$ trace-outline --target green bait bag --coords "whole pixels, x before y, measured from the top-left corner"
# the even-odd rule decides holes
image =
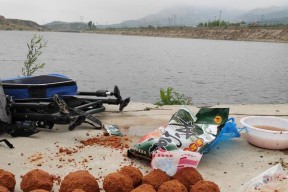
[[[157,151],[160,149],[166,151],[182,150],[184,151],[197,152],[202,154],[205,150],[217,137],[224,126],[228,118],[229,112],[229,108],[201,108],[195,116],[185,107],[181,107],[171,118],[167,127],[161,127],[157,130],[148,134],[141,138],[139,142],[132,148],[128,150],[128,157],[134,156],[150,160],[152,159],[152,153]]]

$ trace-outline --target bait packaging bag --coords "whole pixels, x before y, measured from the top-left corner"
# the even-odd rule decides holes
[[[128,156],[136,156],[145,159],[152,160],[151,162],[152,168],[162,169],[172,176],[179,168],[188,166],[197,167],[198,163],[199,163],[203,153],[207,153],[211,148],[214,145],[220,140],[219,135],[226,139],[233,137],[239,137],[240,135],[237,130],[235,122],[230,120],[228,122],[229,108],[201,108],[195,116],[185,107],[181,107],[171,118],[168,125],[166,127],[162,127],[155,131],[146,135],[132,148],[128,150]]]

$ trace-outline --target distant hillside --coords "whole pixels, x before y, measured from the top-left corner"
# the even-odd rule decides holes
[[[88,24],[87,23],[75,22],[71,22],[73,23],[59,21],[55,21],[44,25],[46,27],[50,29],[50,30],[57,31],[68,31],[72,32],[75,31],[75,32],[83,30],[86,28],[87,28]]]
[[[196,26],[202,22],[206,22],[219,19],[220,15],[222,20],[230,20],[236,16],[243,13],[239,11],[235,10],[221,10],[221,12],[217,9],[202,9],[189,6],[179,6],[168,9],[166,9],[158,13],[146,16],[142,18],[135,20],[130,20],[124,21],[120,23],[109,25],[98,25],[95,27],[99,29],[104,28],[121,28],[125,27],[132,28],[155,26],[161,27],[166,26],[185,26],[189,27]],[[48,27],[52,30],[59,31],[76,30],[87,29],[88,25],[87,23],[70,23],[57,21],[43,25]]]
[[[146,16],[137,20],[129,20],[119,24],[113,25],[111,27],[122,27],[120,26],[129,27],[138,27],[157,26],[161,27],[166,26],[185,26],[189,27],[196,26],[202,22],[206,22],[214,20],[219,20],[219,19],[229,21],[236,16],[244,12],[242,12],[235,10],[224,10],[214,9],[210,8],[210,9],[197,8],[189,6],[180,6],[166,9],[158,13]]]
[[[99,29],[108,28],[138,28],[152,26],[150,27],[178,26],[182,26],[191,27],[196,26],[200,23],[206,23],[210,21],[220,20],[219,19],[227,21],[231,23],[235,23],[244,21],[247,24],[253,23],[273,25],[276,24],[288,24],[288,8],[273,7],[258,9],[254,9],[247,12],[236,10],[222,10],[209,8],[209,9],[190,7],[192,6],[177,6],[172,8],[163,10],[158,13],[152,14],[139,19],[129,20],[124,21],[120,23],[109,25],[98,25],[95,27]],[[84,30],[88,28],[88,23],[74,22],[72,23],[57,21],[53,22],[45,25],[44,26],[54,31],[78,31]]]
[[[277,7],[273,6],[273,7],[266,8],[262,8],[254,9],[236,17],[236,20],[243,21],[244,21],[247,23],[255,23],[271,25],[276,24],[282,23],[283,24],[288,24],[288,8],[286,7]]]
[[[120,23],[109,25],[97,25],[95,29],[114,28],[132,28],[155,27],[192,27],[196,26],[200,23],[206,23],[210,21],[221,20],[227,21],[231,23],[238,23],[242,22],[246,24],[266,25],[280,25],[278,24],[288,25],[288,7],[272,7],[255,9],[245,12],[234,10],[227,10],[197,8],[189,6],[177,6],[172,8],[163,10],[157,13],[149,15],[139,19],[127,20]],[[88,28],[88,23],[80,22],[71,22],[55,21],[41,26],[34,22],[30,21],[15,19],[7,19],[0,15],[0,30],[49,30],[54,31],[75,32],[79,32]]]
[[[141,18],[137,20],[128,20],[118,24],[112,25],[109,27],[116,27],[114,28],[125,27],[137,27],[158,26],[185,26],[189,27],[199,25],[197,24],[221,19],[227,21],[231,23],[244,21],[247,24],[256,22],[260,24],[266,24],[270,25],[277,24],[288,24],[288,8],[282,7],[275,7],[261,8],[251,10],[247,12],[242,12],[238,10],[232,10],[207,9],[203,9],[192,7],[186,7],[181,6],[168,9],[164,10],[158,13]]]
[[[36,30],[39,31],[44,30],[48,30],[44,27],[39,25],[35,22],[26,20],[14,19],[7,19],[3,16],[0,16],[0,30],[34,30],[32,31]]]

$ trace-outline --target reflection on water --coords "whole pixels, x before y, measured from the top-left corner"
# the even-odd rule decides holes
[[[61,73],[76,79],[80,90],[88,90],[107,89],[112,90],[115,84],[119,86],[123,97],[130,96],[132,101],[137,101],[155,103],[159,95],[160,88],[172,87],[176,91],[190,97],[195,105],[206,105],[222,103],[288,103],[288,91],[287,87],[288,77],[288,61],[286,57],[288,53],[288,44],[276,43],[250,42],[182,39],[173,38],[126,36],[72,33],[43,32],[38,34],[42,35],[49,43],[43,51],[39,62],[46,62],[45,68],[36,74]],[[21,69],[28,49],[26,45],[35,32],[24,32],[0,31],[0,78],[4,78],[21,75]]]

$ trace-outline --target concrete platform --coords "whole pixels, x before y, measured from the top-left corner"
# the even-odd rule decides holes
[[[98,145],[88,146],[84,146],[80,141],[86,140],[103,134],[103,130],[94,130],[90,125],[84,124],[72,131],[68,131],[67,125],[57,125],[51,130],[42,130],[38,133],[30,137],[21,137],[13,138],[8,135],[1,135],[1,138],[6,138],[14,145],[15,149],[9,149],[4,143],[0,143],[0,168],[12,172],[16,178],[16,192],[20,191],[21,176],[31,170],[36,168],[44,170],[62,179],[70,172],[78,170],[87,170],[98,179],[98,183],[102,187],[103,178],[109,173],[116,172],[122,165],[133,165],[140,168],[143,174],[148,173],[151,169],[147,162],[127,158],[125,145],[132,146],[138,141],[140,137],[156,129],[162,125],[167,124],[170,118],[181,106],[171,106],[157,107],[151,104],[141,103],[132,103],[122,112],[117,112],[117,106],[106,106],[106,112],[95,115],[105,124],[117,124],[126,136],[120,139],[124,146],[123,150],[112,147],[106,147]],[[276,150],[269,150],[258,148],[247,143],[244,132],[241,137],[220,143],[207,154],[203,156],[198,168],[204,179],[213,181],[219,185],[222,192],[227,192],[236,191],[247,181],[276,164],[281,162],[284,166],[288,164],[288,149],[280,151]],[[213,107],[230,107],[230,117],[235,117],[238,127],[242,126],[239,121],[243,117],[253,115],[262,115],[277,116],[288,119],[288,104],[271,105],[218,105]],[[200,109],[194,106],[189,106],[190,110],[195,114]],[[59,182],[55,182],[53,190],[56,192],[59,188],[60,179]]]

